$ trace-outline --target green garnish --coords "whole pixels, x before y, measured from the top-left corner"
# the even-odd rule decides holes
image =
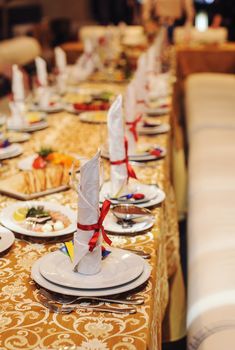
[[[49,212],[44,210],[44,207],[43,206],[39,206],[37,207],[33,207],[29,209],[26,215],[26,219],[28,217],[35,217],[40,218],[50,216]]]
[[[50,154],[54,152],[53,149],[48,147],[49,148],[44,147],[46,148],[42,147],[38,152],[38,155],[44,158],[45,158]]]

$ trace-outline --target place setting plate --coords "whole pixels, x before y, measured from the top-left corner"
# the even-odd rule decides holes
[[[46,120],[44,120],[30,124],[18,125],[20,124],[14,124],[14,123],[10,118],[8,121],[8,128],[9,130],[25,132],[32,132],[42,130],[48,127],[48,124]]]
[[[110,248],[111,253],[107,258],[102,261],[102,271],[95,275],[86,275],[73,272],[72,268],[72,264],[69,257],[60,251],[54,252],[42,257],[34,263],[31,272],[32,279],[40,286],[50,291],[72,296],[80,296],[95,297],[112,295],[127,292],[140,286],[146,282],[149,278],[151,273],[151,269],[148,263],[142,258],[130,252],[116,248]],[[61,268],[57,268],[59,264]],[[49,264],[45,262],[50,262]]]
[[[13,244],[15,240],[15,236],[14,235],[11,231],[0,225],[0,254],[4,252],[10,248]]]
[[[6,136],[10,143],[22,143],[28,141],[30,139],[30,135],[29,133],[17,132],[8,132]]]
[[[166,123],[158,124],[154,125],[154,124],[149,123],[149,127],[148,125],[140,124],[137,128],[139,134],[142,135],[155,135],[169,132],[170,130],[170,125]]]
[[[84,112],[80,113],[79,118],[80,121],[93,124],[107,124],[107,111],[93,111],[95,112],[89,111],[91,112]]]
[[[63,104],[59,102],[56,102],[46,107],[41,107],[37,104],[32,104],[29,108],[30,111],[37,111],[48,114],[57,113],[58,113],[64,110],[64,104]]]
[[[4,148],[0,148],[0,160],[2,160],[15,157],[20,155],[21,153],[22,155],[23,150],[22,146],[16,143],[12,144],[10,144],[10,145]]]
[[[26,202],[18,202],[10,205],[5,208],[1,211],[0,218],[1,224],[8,229],[16,233],[28,236],[40,238],[53,238],[71,234],[76,231],[76,213],[72,210],[66,206],[61,205],[53,202],[33,201]],[[37,208],[39,207],[43,207],[44,211],[50,212],[53,217],[53,224],[46,224],[51,226],[42,227],[37,225],[31,224],[26,224],[25,212],[33,208]],[[54,224],[57,223],[57,226]],[[53,231],[51,228],[52,225]]]
[[[117,198],[110,197],[111,189],[111,182],[107,180],[103,185],[100,192],[100,203],[103,203],[106,199],[110,200],[113,205],[122,204],[133,204],[140,207],[145,208],[155,206],[159,204],[164,201],[165,197],[165,192],[158,187],[154,185],[149,185],[138,183],[132,183],[128,190]],[[137,200],[131,198],[129,199],[124,197],[125,194],[134,194],[136,193],[140,193],[144,195],[144,198]]]
[[[128,156],[129,161],[145,162],[149,161],[153,161],[164,158],[166,155],[166,149],[163,147],[159,145],[145,144],[139,144],[141,145],[137,145],[138,149],[136,154],[132,154]],[[109,159],[109,153],[108,146],[109,145],[105,144],[101,147],[101,156],[104,158]],[[159,155],[151,154],[151,151],[155,151],[153,150],[158,151]]]
[[[153,216],[147,216],[140,219],[136,220],[127,221],[119,220],[111,213],[109,213],[106,217],[104,221],[104,229],[111,234],[131,235],[138,234],[145,232],[153,227],[155,220]]]

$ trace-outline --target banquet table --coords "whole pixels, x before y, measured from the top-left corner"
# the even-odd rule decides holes
[[[40,240],[31,241],[17,237],[14,244],[5,254],[0,257],[0,350],[34,349],[89,350],[126,349],[130,350],[141,349],[161,349],[162,335],[162,323],[166,310],[169,298],[169,280],[173,278],[179,268],[180,263],[179,254],[179,237],[174,193],[171,183],[171,133],[154,136],[140,136],[139,142],[156,143],[167,148],[167,156],[154,164],[148,163],[144,166],[134,166],[138,179],[148,184],[158,184],[166,193],[165,202],[152,210],[156,220],[154,226],[149,232],[129,237],[116,235],[111,236],[113,246],[138,249],[143,250],[151,254],[150,264],[152,269],[151,277],[147,285],[136,293],[145,297],[145,304],[137,307],[137,313],[133,315],[122,315],[89,311],[78,309],[73,313],[65,315],[50,313],[48,309],[40,303],[38,296],[38,288],[30,276],[31,268],[34,262],[42,256],[61,247],[63,240],[59,242]],[[19,160],[39,149],[41,145],[47,145],[57,149],[72,152],[89,157],[93,156],[106,138],[106,126],[84,123],[80,122],[78,116],[65,112],[48,115],[49,128],[33,133],[31,139],[23,144],[24,153],[19,157],[3,162],[7,169],[5,173],[0,174],[3,177],[18,172],[16,165]],[[57,202],[73,209],[77,209],[77,193],[71,189],[64,192],[49,195],[38,200]],[[16,200],[12,198],[0,195],[0,210]],[[170,115],[157,117],[164,122],[170,122]],[[105,177],[109,176],[109,163],[105,160]],[[110,84],[109,89],[114,88],[123,92],[124,87],[120,85],[114,86]],[[5,100],[0,106],[4,111]],[[96,84],[101,89],[103,85]]]

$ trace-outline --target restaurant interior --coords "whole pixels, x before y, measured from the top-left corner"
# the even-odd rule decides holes
[[[235,241],[232,237],[235,231],[235,7],[233,0],[0,0],[0,350],[231,350],[235,348]]]

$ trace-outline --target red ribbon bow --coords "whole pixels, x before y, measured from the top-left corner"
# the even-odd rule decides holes
[[[130,122],[126,122],[126,125],[130,126],[129,131],[133,133],[135,141],[137,142],[138,140],[137,128],[137,124],[141,121],[142,117],[142,115],[141,115],[139,116],[135,119],[136,120]]]
[[[77,228],[78,228],[84,231],[88,231],[95,230],[95,231],[88,244],[89,246],[89,251],[92,252],[96,246],[101,231],[104,241],[111,246],[112,242],[108,237],[105,231],[103,226],[103,222],[110,209],[111,202],[107,200],[106,199],[103,203],[98,221],[96,224],[87,225],[83,225],[79,223],[77,223]]]
[[[111,161],[110,164],[113,165],[117,165],[126,164],[127,171],[128,177],[128,181],[130,177],[133,178],[137,179],[137,177],[134,170],[130,164],[129,165],[128,158],[128,142],[126,138],[124,143],[125,147],[125,159],[117,161]]]

